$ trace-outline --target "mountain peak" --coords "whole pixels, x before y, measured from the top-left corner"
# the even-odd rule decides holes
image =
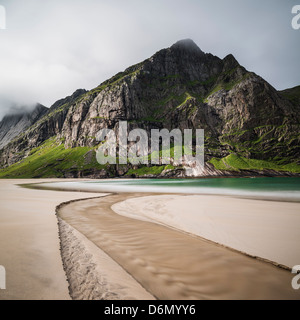
[[[186,50],[191,51],[204,53],[202,51],[192,39],[184,39],[177,42],[171,46],[171,49],[175,49]]]
[[[39,103],[35,103],[37,104],[29,105],[24,105],[20,106],[16,105],[11,106],[11,107],[8,111],[3,118],[4,119],[6,119],[12,117],[20,116],[20,117],[32,114],[36,112],[39,112],[43,110],[47,110],[49,109]]]
[[[87,90],[83,89],[77,89],[73,94],[57,101],[50,107],[50,110],[53,110],[58,108],[63,105],[67,103],[71,103],[77,99],[78,97],[87,92]]]
[[[233,68],[239,66],[239,63],[238,62],[232,54],[228,54],[223,60],[224,63],[226,67],[231,68]]]

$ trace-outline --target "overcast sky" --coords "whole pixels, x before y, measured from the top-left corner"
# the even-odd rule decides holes
[[[78,88],[91,89],[116,73],[151,56],[158,50],[168,47],[180,39],[192,38],[204,52],[209,52],[222,58],[232,52],[240,64],[262,76],[278,90],[300,85],[300,30],[294,30],[291,26],[293,5],[300,4],[300,0],[140,0],[0,0],[0,4],[6,8],[6,30],[0,30],[0,120],[7,111],[12,102],[22,105],[39,102],[49,107],[57,100],[70,94]]]

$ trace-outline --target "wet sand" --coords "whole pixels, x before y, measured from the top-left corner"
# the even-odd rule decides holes
[[[158,299],[300,299],[300,292],[292,289],[291,284],[293,276],[289,271],[218,245],[202,238],[185,233],[154,223],[133,219],[116,214],[110,207],[114,204],[132,198],[146,196],[138,193],[110,195],[99,199],[76,201],[61,207],[58,211],[58,216],[82,234],[98,247],[102,249],[129,273],[146,289]]]
[[[268,201],[253,199],[244,199],[227,196],[195,195],[162,195],[158,196],[150,196],[131,199],[114,204],[112,208],[117,213],[136,219],[142,219],[166,225],[204,238],[245,253],[265,259],[290,268],[300,263],[300,252],[299,248],[300,238],[300,203],[291,202]]]
[[[85,236],[72,227],[62,219],[58,218],[61,243],[62,258],[65,270],[68,277],[70,295],[73,300],[152,300],[155,298],[148,292],[128,273],[92,242],[88,240]]]

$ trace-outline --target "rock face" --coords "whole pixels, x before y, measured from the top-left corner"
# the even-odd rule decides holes
[[[136,128],[144,129],[150,134],[150,130],[154,128],[205,129],[205,151],[206,161],[215,158],[219,159],[233,154],[249,159],[280,161],[284,163],[299,163],[300,155],[299,140],[300,104],[295,95],[295,89],[280,93],[260,77],[241,66],[231,54],[222,59],[202,52],[192,40],[182,40],[170,47],[159,51],[150,58],[119,73],[90,91],[78,90],[71,96],[56,102],[45,116],[29,129],[2,150],[0,161],[4,167],[12,164],[27,156],[31,149],[38,146],[51,137],[56,136],[66,149],[78,147],[93,147],[97,145],[96,134],[101,128],[111,128],[117,133],[119,120],[128,120],[129,130]],[[206,174],[214,174],[213,166],[209,165]]]
[[[48,108],[38,103],[32,111],[27,111],[24,109],[14,114],[6,115],[0,123],[0,149],[7,145],[8,143],[31,126],[33,124],[37,121],[48,112]]]

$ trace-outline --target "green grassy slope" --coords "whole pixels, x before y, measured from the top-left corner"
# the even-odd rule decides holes
[[[262,170],[266,169],[278,171],[285,171],[295,173],[300,173],[300,165],[295,163],[285,164],[281,164],[271,161],[259,160],[253,159],[249,159],[239,156],[235,154],[231,154],[226,157],[221,159],[216,158],[212,158],[209,162],[214,165],[215,168],[219,170],[237,171],[244,170]]]
[[[84,172],[92,169],[96,169],[100,170],[106,168],[97,163],[94,150],[88,147],[79,147],[70,149],[66,149],[61,141],[58,141],[54,138],[50,138],[37,148],[32,149],[28,157],[19,162],[14,164],[7,168],[0,170],[0,178],[26,178],[49,177],[64,177],[64,174],[74,171],[79,171]],[[88,152],[92,153],[90,156]]]
[[[108,165],[101,165],[97,162],[96,155],[96,151],[97,147],[92,148],[88,147],[81,147],[65,149],[64,144],[54,137],[52,137],[43,143],[40,147],[33,149],[27,157],[21,161],[14,164],[4,169],[0,169],[0,178],[50,178],[54,177],[61,178],[75,173],[75,177],[79,172],[79,176],[85,176],[94,172],[104,170],[112,177],[115,175],[114,166]],[[136,169],[129,169],[129,167],[125,166],[125,175],[128,176],[159,175],[164,169],[175,169],[170,165],[165,166],[156,166],[148,167],[144,166]]]
[[[39,178],[62,177],[68,176],[68,174],[76,173],[80,172],[80,176],[84,176],[94,171],[105,170],[109,176],[114,176],[114,166],[97,164],[95,148],[85,147],[81,147],[65,149],[64,144],[60,141],[53,137],[44,142],[40,147],[33,149],[27,157],[21,161],[10,166],[10,167],[0,170],[0,178]],[[209,161],[216,169],[236,172],[242,170],[258,170],[271,169],[277,171],[286,171],[296,173],[300,173],[300,165],[295,163],[287,164],[281,164],[270,161],[248,159],[235,154],[231,154],[226,157],[221,159],[213,158]],[[171,170],[176,168],[170,165],[165,166],[155,166],[149,167],[143,166],[133,170],[133,168],[125,170],[125,176],[131,176],[158,175],[167,169]]]

